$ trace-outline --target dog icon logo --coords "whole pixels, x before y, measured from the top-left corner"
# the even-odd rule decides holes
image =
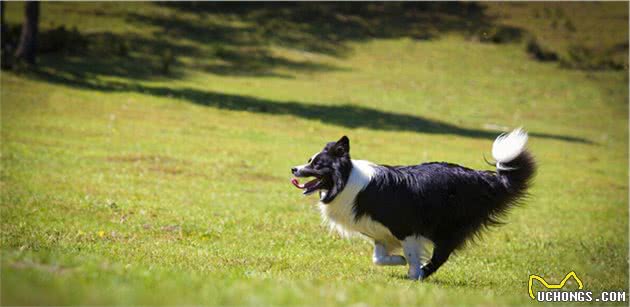
[[[550,284],[541,277],[537,275],[530,275],[528,284],[529,294],[530,297],[535,300],[536,299],[532,288],[534,280],[538,280],[545,288],[550,289],[562,289],[565,285],[569,278],[573,277],[578,285],[578,289],[583,289],[583,284],[581,280],[574,271],[569,272],[559,284]]]

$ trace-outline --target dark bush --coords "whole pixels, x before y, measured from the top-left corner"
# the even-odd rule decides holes
[[[523,34],[523,30],[519,28],[508,26],[499,26],[495,28],[495,31],[491,37],[490,35],[490,40],[495,43],[503,43],[518,42],[522,40]]]
[[[621,70],[626,68],[626,64],[615,61],[610,54],[612,52],[599,52],[594,49],[584,46],[575,44],[568,47],[568,52],[567,57],[561,60],[561,66],[568,68],[590,70]]]
[[[4,24],[2,28],[1,43],[1,58],[0,60],[2,69],[9,69],[13,67],[15,48],[16,50],[21,30],[21,26],[13,26],[8,24]]]
[[[529,54],[536,59],[542,61],[558,61],[558,55],[554,52],[544,47],[534,38],[533,38],[528,41],[526,46],[526,50],[528,54]]]
[[[163,74],[169,74],[171,70],[171,66],[175,63],[176,60],[174,55],[171,49],[165,49],[160,58],[162,71]]]
[[[118,46],[117,55],[123,57],[129,56],[128,55],[129,53],[129,49],[128,42],[124,40],[122,40],[118,42]]]
[[[484,42],[488,42],[500,44],[505,43],[510,43],[517,42],[521,41],[525,33],[522,29],[510,26],[499,25],[491,27],[481,29],[476,33],[475,37],[477,37],[479,41]]]
[[[19,40],[20,35],[21,31],[21,26],[17,25],[15,25],[5,24],[3,28],[4,28],[2,32],[2,47],[5,48],[10,48],[15,49]]]
[[[80,34],[76,27],[71,30],[67,30],[64,26],[60,26],[51,30],[48,30],[40,34],[40,39],[38,51],[41,53],[81,53],[85,52],[88,46],[88,40]]]
[[[75,28],[68,30],[63,26],[61,26],[53,29],[44,31],[39,33],[38,52],[41,53],[79,53],[85,51],[88,46],[88,40]],[[14,50],[19,40],[21,31],[21,25],[11,25],[7,24],[5,27],[5,32],[3,32],[2,41],[3,50]]]

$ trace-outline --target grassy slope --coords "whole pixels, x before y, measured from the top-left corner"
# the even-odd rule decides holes
[[[9,73],[2,74],[2,304],[237,304],[350,304],[362,302],[374,305],[426,303],[528,303],[526,280],[529,274],[540,274],[555,282],[574,269],[590,291],[627,288],[628,214],[628,135],[627,78],[621,73],[587,73],[561,69],[529,60],[520,47],[479,44],[448,36],[434,41],[380,40],[351,44],[353,52],[345,59],[278,48],[273,50],[282,57],[315,61],[340,68],[332,71],[314,72],[280,69],[275,72],[293,78],[221,76],[188,69],[182,79],[155,79],[146,81],[104,76],[101,81],[116,81],[135,86],[122,91],[103,91],[44,82]],[[351,139],[353,157],[379,162],[404,164],[444,159],[476,168],[486,168],[481,157],[489,152],[492,140],[456,130],[446,134],[431,132],[430,125],[409,126],[402,117],[386,117],[381,124],[393,129],[377,129],[367,121],[352,121],[360,127],[347,127],[332,110],[324,116],[316,112],[324,106],[341,104],[409,115],[449,123],[485,136],[484,125],[525,126],[540,137],[532,136],[531,147],[541,165],[529,204],[513,211],[506,226],[488,233],[482,241],[456,256],[427,283],[413,283],[404,279],[404,268],[378,268],[370,265],[371,245],[361,240],[346,241],[327,234],[313,206],[315,199],[305,199],[289,185],[288,167],[302,162],[326,142],[346,133]],[[568,141],[540,134],[586,138],[595,144]],[[125,23],[113,16],[113,29],[125,30]],[[67,12],[69,23],[81,20],[76,13]],[[214,100],[235,100],[237,104],[223,104]]]
[[[570,48],[577,46],[585,47],[591,50],[595,57],[605,57],[618,63],[628,64],[628,2],[564,2],[493,2],[488,4],[488,13],[495,18],[498,23],[522,28],[530,32],[545,47],[555,52],[562,58],[567,58]]]

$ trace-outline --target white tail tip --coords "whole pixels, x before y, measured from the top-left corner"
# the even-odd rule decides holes
[[[518,128],[507,134],[503,134],[496,138],[493,144],[492,151],[492,155],[497,164],[497,169],[506,169],[506,167],[501,167],[501,163],[508,163],[516,158],[524,151],[528,138],[527,132],[520,128]]]

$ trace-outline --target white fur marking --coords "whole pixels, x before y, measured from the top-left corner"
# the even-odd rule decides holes
[[[400,248],[400,243],[385,226],[367,216],[363,216],[356,222],[353,208],[356,197],[369,183],[375,172],[374,164],[368,161],[358,160],[352,160],[352,169],[345,187],[329,204],[319,203],[319,208],[325,223],[329,225],[331,229],[337,231],[342,237],[350,237],[357,234],[364,234],[377,241],[382,242],[393,249]],[[323,195],[328,191],[322,191]]]
[[[305,167],[309,165],[307,164],[302,164],[304,165],[300,165],[296,166],[296,168],[299,172],[300,171]]]
[[[408,277],[415,280],[423,278],[421,269],[423,265],[424,265],[430,261],[431,254],[430,247],[433,246],[433,242],[430,240],[422,236],[409,236],[404,239],[402,243],[404,254],[406,258],[409,265]]]
[[[309,160],[308,164],[311,164],[320,153],[321,155],[321,152],[317,152],[319,153],[315,153]]]
[[[407,263],[404,257],[397,255],[390,255],[388,251],[386,246],[380,243],[376,242],[375,241],[374,246],[373,263],[376,265],[386,266],[395,265],[404,265]]]
[[[496,162],[497,169],[502,170],[510,170],[513,168],[506,167],[501,164],[508,163],[516,158],[524,151],[528,138],[527,132],[525,132],[521,127],[507,134],[503,134],[496,138],[493,144],[492,151],[492,155]]]
[[[297,170],[300,171],[304,168],[312,164],[312,163],[315,159],[321,152],[319,152],[315,154],[309,159],[308,163],[301,165],[296,166]]]

